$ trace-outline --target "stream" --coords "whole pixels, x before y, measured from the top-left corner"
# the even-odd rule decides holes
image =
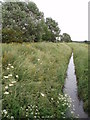
[[[77,80],[76,81],[75,69],[73,57],[73,52],[72,55],[70,59],[67,71],[67,76],[65,82],[63,91],[65,95],[66,93],[69,97],[70,96],[72,103],[71,101],[71,106],[69,110],[67,112],[66,116],[69,117],[71,116],[71,112],[72,110],[75,117],[77,116],[79,118],[88,118],[88,117],[87,113],[84,112],[83,105],[83,101],[81,100],[79,100],[78,95]]]

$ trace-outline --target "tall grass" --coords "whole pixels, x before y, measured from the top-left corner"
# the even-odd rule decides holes
[[[32,118],[65,118],[65,112],[68,108],[69,104],[67,100],[67,97],[63,95],[62,90],[66,73],[67,67],[71,53],[71,48],[64,43],[47,43],[44,42],[40,43],[36,43],[26,44],[28,43],[18,44],[13,43],[11,44],[3,44],[2,47],[2,63],[3,67],[2,72],[2,76],[3,96],[3,106],[2,104],[3,110],[3,117],[12,118],[23,118],[27,117]]]
[[[78,82],[78,90],[79,96],[82,100],[83,98],[84,104],[84,108],[87,112],[88,110],[88,44],[80,43],[75,43],[71,44],[68,44],[72,47],[74,54],[74,59],[76,71],[76,74]]]

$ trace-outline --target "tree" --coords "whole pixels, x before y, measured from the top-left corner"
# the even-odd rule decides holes
[[[18,35],[20,35],[22,34],[22,41],[27,42],[31,42],[32,40],[35,41],[40,41],[38,40],[42,39],[42,25],[41,27],[42,22],[44,19],[44,14],[41,12],[40,12],[38,8],[34,2],[24,3],[26,2],[3,2],[2,5],[2,25],[3,23],[2,32],[2,42],[7,42],[7,41],[9,42],[13,40],[7,38],[9,38],[9,32],[13,32],[12,33],[17,36],[15,31],[18,30],[20,31],[18,32],[22,32]],[[14,41],[19,41],[19,36],[18,37]],[[8,30],[9,28],[11,30],[9,31]],[[7,30],[7,35],[6,36],[6,32]],[[18,40],[17,39],[18,38]]]
[[[60,36],[60,30],[58,26],[58,23],[54,20],[51,18],[46,18],[46,22],[44,23],[46,23],[45,30],[44,39],[54,42],[56,41],[56,38]]]
[[[63,33],[63,35],[61,35],[61,41],[67,42],[71,42],[72,41],[70,35],[66,33]]]

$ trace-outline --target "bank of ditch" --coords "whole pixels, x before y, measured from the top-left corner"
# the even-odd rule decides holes
[[[72,51],[70,47],[64,43],[47,43],[44,42],[40,43],[35,43],[27,44],[29,43],[17,44],[14,43],[10,44],[3,44],[2,47],[2,63],[3,67],[2,72],[2,89],[3,95],[2,93],[3,98],[2,105],[2,116],[8,118],[23,118],[27,117],[32,118],[65,118],[65,113],[69,106],[69,101],[67,101],[67,95],[62,94],[62,87],[64,84],[66,72],[69,61],[71,54]]]
[[[74,57],[75,68],[76,74],[77,79],[78,89],[79,98],[83,100],[84,104],[84,109],[87,113],[88,111],[88,44],[82,43],[69,43],[68,45],[73,49]]]

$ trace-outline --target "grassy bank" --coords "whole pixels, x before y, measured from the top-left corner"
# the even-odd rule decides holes
[[[35,43],[29,44],[23,43],[25,44],[3,44],[2,47],[2,65],[3,63],[2,76],[3,96],[2,106],[3,110],[3,117],[13,118],[20,118],[24,117],[35,118],[64,118],[66,109],[70,106],[67,100],[67,96],[62,94],[62,87],[64,83],[67,67],[71,53],[71,48],[65,44],[63,43]]]
[[[88,44],[82,43],[75,43],[71,44],[68,44],[73,48],[74,56],[74,60],[75,64],[76,74],[78,82],[78,90],[79,96],[82,100],[83,98],[84,104],[84,108],[87,112],[88,108]]]

